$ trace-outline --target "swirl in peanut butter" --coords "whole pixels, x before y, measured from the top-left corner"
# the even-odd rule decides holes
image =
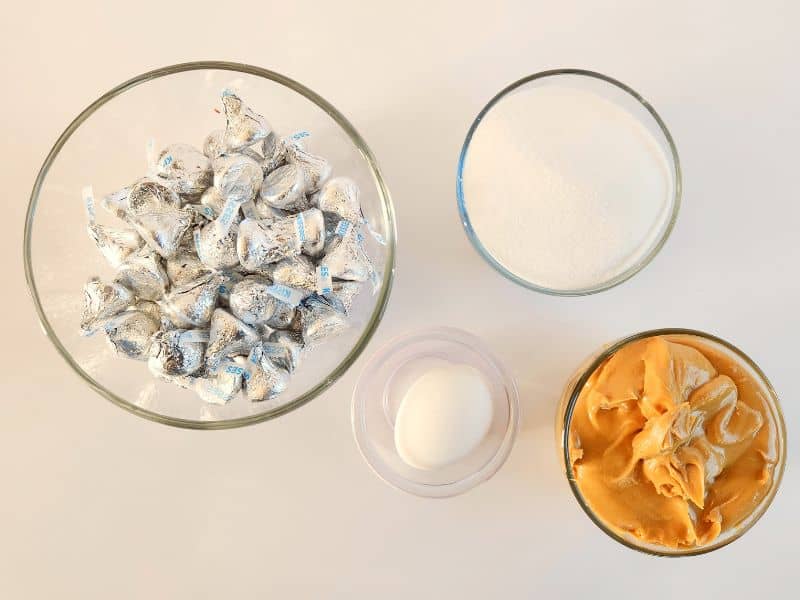
[[[645,542],[674,548],[706,545],[747,518],[770,491],[781,443],[770,403],[759,384],[734,359],[690,336],[646,338],[623,346],[590,376],[576,403],[570,426],[570,456],[575,480],[586,503],[601,520],[613,529],[629,533]]]

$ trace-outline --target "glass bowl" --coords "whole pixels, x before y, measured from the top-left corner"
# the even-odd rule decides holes
[[[384,312],[393,282],[396,238],[394,214],[390,196],[374,155],[350,122],[325,99],[296,81],[262,68],[229,62],[195,62],[164,67],[135,77],[108,91],[79,114],[60,136],[46,158],[33,187],[24,231],[24,262],[27,281],[42,327],[62,357],[91,388],[112,402],[144,418],[179,427],[209,429],[242,426],[277,417],[310,401],[331,386],[356,360],[370,340]],[[314,349],[296,372],[288,389],[275,400],[253,404],[242,397],[224,406],[206,404],[192,392],[153,378],[145,363],[116,356],[100,334],[88,338],[78,335],[83,300],[82,285],[94,274],[108,281],[114,273],[86,234],[87,220],[81,198],[82,187],[92,184],[96,198],[130,183],[146,173],[148,141],[154,140],[156,149],[177,141],[201,147],[206,134],[225,125],[219,97],[225,87],[236,91],[283,136],[302,130],[309,131],[308,149],[330,160],[334,175],[347,175],[360,186],[364,214],[385,245],[368,236],[368,251],[382,277],[375,295],[365,289],[355,300],[349,331]],[[98,209],[98,221],[114,220]]]
[[[443,327],[418,332],[397,338],[375,353],[364,368],[353,394],[352,421],[354,437],[364,459],[381,479],[400,490],[423,497],[444,498],[461,494],[492,477],[505,462],[513,446],[519,423],[518,393],[514,379],[478,337],[458,329]],[[395,423],[401,402],[415,380],[429,369],[449,364],[469,365],[481,373],[490,391],[492,404],[492,420],[488,432],[478,446],[454,463],[431,470],[418,469],[406,463],[396,449],[394,433]]]
[[[651,555],[672,557],[700,555],[716,550],[738,539],[754,525],[768,509],[781,483],[786,460],[786,429],[777,393],[760,367],[742,351],[730,343],[713,335],[692,329],[667,328],[641,332],[608,344],[587,359],[577,370],[567,383],[556,416],[556,445],[560,462],[572,491],[580,507],[599,528],[614,540],[630,548]],[[607,360],[626,344],[654,336],[664,336],[670,340],[679,342],[683,339],[697,338],[712,351],[735,361],[738,372],[752,379],[758,386],[759,395],[764,399],[775,427],[777,444],[776,461],[770,488],[751,514],[738,524],[722,532],[718,538],[706,545],[682,548],[673,548],[645,542],[604,522],[593,510],[582,494],[574,476],[569,453],[569,434],[573,411],[581,391],[591,375]]]
[[[608,76],[596,72],[579,69],[556,69],[530,75],[511,84],[495,95],[479,113],[469,129],[459,157],[456,180],[456,192],[459,214],[468,239],[480,255],[500,274],[523,287],[546,294],[561,296],[581,296],[597,293],[621,284],[632,277],[652,261],[666,242],[674,226],[680,208],[682,180],[679,158],[676,146],[664,122],[655,110],[643,97],[630,87]],[[632,116],[650,133],[669,170],[671,192],[668,205],[663,212],[663,219],[659,219],[658,226],[641,244],[641,256],[622,271],[607,279],[589,287],[559,288],[548,287],[519,275],[506,265],[482,242],[470,217],[470,198],[464,182],[466,173],[472,168],[477,168],[471,160],[470,147],[473,140],[487,116],[504,109],[504,101],[517,92],[543,89],[549,86],[557,86],[594,94],[618,107]],[[503,152],[504,148],[498,148],[496,152]]]

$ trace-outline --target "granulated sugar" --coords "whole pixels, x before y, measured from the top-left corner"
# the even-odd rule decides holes
[[[658,241],[669,220],[673,190],[670,165],[657,140],[632,113],[592,91],[557,85],[517,90],[498,102],[489,112],[474,133],[466,158],[462,184],[466,208],[474,231],[486,250],[510,272],[539,286],[568,292],[596,287],[625,272],[643,258]]]

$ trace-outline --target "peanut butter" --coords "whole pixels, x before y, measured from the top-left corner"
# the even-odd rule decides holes
[[[773,412],[761,385],[733,358],[693,336],[650,337],[624,345],[590,376],[576,403],[570,425],[569,454],[577,487],[591,510],[610,528],[628,533],[645,542],[674,548],[706,545],[747,518],[770,491],[782,444]]]

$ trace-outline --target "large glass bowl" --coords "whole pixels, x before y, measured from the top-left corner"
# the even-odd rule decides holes
[[[383,315],[392,286],[395,255],[395,222],[390,196],[374,156],[352,124],[332,105],[310,89],[282,75],[258,67],[226,62],[195,62],[164,67],[132,78],[106,93],[80,113],[57,140],[41,168],[31,194],[24,231],[24,259],[27,282],[44,331],[64,359],[90,387],[114,403],[142,417],[180,427],[208,429],[241,426],[273,418],[301,406],[327,389],[350,367],[367,345]],[[116,356],[100,334],[83,338],[78,331],[83,300],[82,285],[94,274],[108,281],[114,273],[87,235],[81,189],[92,184],[97,198],[145,175],[147,142],[154,140],[156,148],[180,141],[200,147],[209,131],[225,126],[218,95],[226,87],[237,91],[248,104],[263,115],[282,136],[304,129],[312,134],[306,142],[311,151],[330,160],[334,175],[347,175],[360,186],[364,214],[385,245],[368,236],[368,250],[382,278],[375,294],[365,288],[353,306],[350,330],[313,350],[296,372],[288,389],[273,401],[255,403],[239,398],[224,406],[206,404],[192,392],[153,378],[145,363]],[[98,208],[98,222],[114,219]]]

